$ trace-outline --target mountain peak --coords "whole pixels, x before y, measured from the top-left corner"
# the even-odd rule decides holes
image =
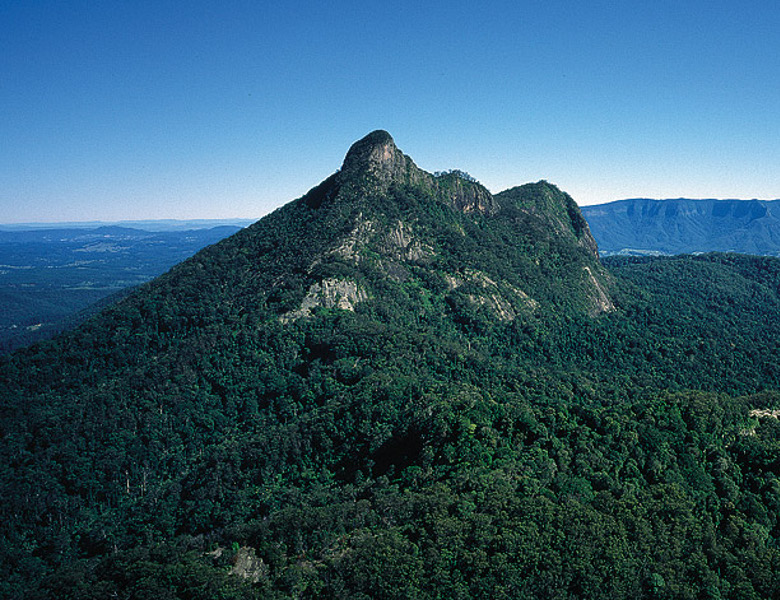
[[[383,163],[388,161],[392,161],[396,153],[399,152],[392,137],[387,131],[381,130],[375,130],[354,143],[350,148],[345,158],[342,170],[348,170],[354,167],[366,166],[372,163]]]
[[[360,178],[368,176],[374,184],[378,184],[382,187],[394,182],[402,182],[409,183],[419,181],[427,175],[415,165],[413,161],[399,150],[390,134],[383,130],[375,130],[353,144],[347,153],[341,169],[342,180],[355,177]]]

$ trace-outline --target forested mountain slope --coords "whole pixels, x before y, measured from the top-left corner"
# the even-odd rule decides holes
[[[765,201],[757,200],[696,200],[680,198],[663,200],[633,199],[583,207],[582,211],[604,255],[625,254],[631,255],[699,253],[715,251],[780,256],[780,200]]]
[[[765,598],[780,594],[780,496],[777,412],[780,407],[780,260],[724,254],[659,260],[624,259],[602,266],[587,225],[572,199],[548,182],[529,184],[494,195],[458,171],[435,176],[421,170],[380,130],[353,144],[340,170],[300,199],[196,255],[70,333],[4,357],[0,366],[1,596],[12,598],[617,598]]]

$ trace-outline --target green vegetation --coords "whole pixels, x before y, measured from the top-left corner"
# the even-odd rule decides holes
[[[337,173],[304,197],[188,260],[71,332],[7,356],[0,365],[0,520],[0,596],[11,598],[723,598],[768,598],[780,595],[780,425],[773,412],[780,408],[780,260],[732,255],[598,261],[586,226],[566,195],[544,181],[487,198],[478,183],[456,176],[457,186],[422,173],[403,155],[392,164]]]

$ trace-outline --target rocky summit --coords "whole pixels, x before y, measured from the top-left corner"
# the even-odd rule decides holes
[[[495,263],[506,261],[498,270],[488,266],[489,279],[523,291],[522,301],[513,293],[498,302],[526,306],[530,297],[538,307],[558,308],[556,284],[537,287],[534,282],[541,279],[540,270],[555,270],[565,290],[568,304],[575,295],[580,308],[592,314],[611,310],[613,305],[609,295],[609,278],[599,262],[597,247],[577,206],[569,196],[547,182],[517,187],[495,196],[463,172],[453,171],[435,176],[418,168],[412,160],[397,148],[391,136],[386,131],[375,131],[350,147],[341,170],[307,194],[299,203],[328,215],[322,218],[331,223],[338,221],[345,232],[335,231],[325,235],[332,246],[321,251],[331,259],[361,268],[353,275],[359,279],[375,268],[391,278],[408,278],[427,270],[427,276],[451,281],[462,274],[474,260]],[[551,262],[550,245],[561,248],[572,260]],[[462,246],[477,243],[484,249],[484,256],[464,255]],[[475,302],[482,306],[495,304],[475,295]],[[453,266],[452,272],[444,272],[444,263]],[[500,230],[502,239],[489,239]],[[312,259],[317,264],[322,263],[322,256]],[[321,286],[321,282],[315,281],[310,285]],[[505,257],[497,261],[496,253]]]

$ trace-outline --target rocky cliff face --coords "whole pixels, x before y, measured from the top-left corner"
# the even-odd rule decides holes
[[[430,181],[430,175],[418,168],[413,161],[399,150],[390,134],[382,130],[376,130],[353,144],[346,155],[341,170],[341,179],[357,178],[373,180],[384,188],[392,183],[420,183],[426,180]]]
[[[333,185],[338,188],[343,185],[348,186],[344,193],[351,194],[358,193],[373,195],[384,194],[393,186],[408,186],[420,188],[446,202],[453,208],[462,212],[470,212],[494,214],[498,211],[499,206],[492,194],[479,183],[463,178],[457,170],[440,176],[435,176],[419,168],[412,159],[399,150],[390,134],[382,130],[376,130],[353,144],[347,153],[340,171],[334,176]]]
[[[500,210],[500,205],[495,198],[487,189],[480,185],[465,179],[456,172],[445,175],[436,179],[436,188],[448,198],[450,204],[454,209],[466,213],[476,213],[494,215]]]

